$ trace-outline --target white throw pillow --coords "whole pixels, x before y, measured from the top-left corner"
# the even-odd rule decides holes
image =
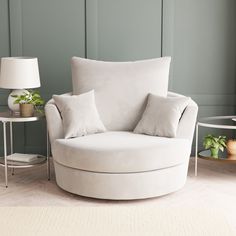
[[[70,138],[82,136],[95,133],[103,132],[107,131],[100,119],[96,106],[95,102],[94,91],[92,91],[79,95],[65,96],[67,95],[53,95],[53,98],[58,108],[61,113],[63,123],[64,133],[64,138]]]
[[[148,98],[148,102],[145,110],[143,114],[141,119],[134,130],[135,133],[147,134],[149,135],[165,137],[176,137],[177,130],[179,121],[184,110],[189,103],[190,99],[189,97],[177,97],[179,98],[171,97],[161,97],[153,94],[149,94]]]

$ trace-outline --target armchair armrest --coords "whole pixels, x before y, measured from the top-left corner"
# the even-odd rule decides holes
[[[54,140],[62,138],[64,138],[63,124],[62,121],[61,115],[58,109],[55,104],[53,99],[52,99],[48,101],[45,107],[45,113],[46,117],[49,136],[51,144],[52,144]],[[72,93],[68,93],[64,95],[66,95],[70,96],[71,94]]]
[[[55,104],[54,104],[52,99],[46,104],[45,109],[45,113],[47,122],[47,126],[49,134],[49,136],[51,144],[52,144],[54,140],[61,138],[63,138],[63,131],[62,120],[59,112]]]
[[[179,138],[183,138],[187,139],[192,143],[196,122],[198,111],[198,105],[191,99],[189,104],[186,108],[181,118],[178,126],[177,135],[176,137]],[[170,92],[169,91],[168,96],[180,97],[184,95],[182,95],[178,94]]]
[[[177,132],[177,137],[180,138],[185,138],[189,139],[191,143],[192,143],[196,122],[198,110],[198,106],[197,105],[192,99],[189,104],[186,108],[180,120]]]

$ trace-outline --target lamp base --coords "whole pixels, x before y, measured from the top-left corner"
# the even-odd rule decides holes
[[[20,112],[20,108],[19,104],[14,104],[14,101],[17,99],[11,96],[14,95],[18,95],[16,96],[23,95],[25,93],[29,92],[28,91],[24,89],[17,89],[15,90],[11,90],[13,91],[9,94],[8,101],[8,106],[10,110],[14,113],[19,114]]]

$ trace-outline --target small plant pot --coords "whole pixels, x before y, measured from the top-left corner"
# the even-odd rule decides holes
[[[215,158],[218,158],[219,149],[213,148],[210,149],[211,152],[211,156]]]
[[[236,155],[236,140],[230,139],[229,141],[228,139],[227,146],[227,151],[229,155]]]
[[[20,115],[23,117],[32,117],[34,113],[34,108],[33,104],[20,104]]]

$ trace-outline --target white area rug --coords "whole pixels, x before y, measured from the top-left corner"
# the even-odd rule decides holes
[[[232,236],[234,235],[226,221],[223,215],[213,209],[175,208],[145,207],[139,206],[135,207],[131,206],[127,207],[108,206],[94,207],[88,206],[86,207],[4,207],[0,208],[0,236],[7,236],[68,236],[121,236],[173,236]]]
[[[91,207],[91,209],[95,207],[118,207],[125,207],[141,209],[153,208],[160,209],[162,215],[169,216],[169,220],[165,223],[163,216],[159,221],[157,217],[154,222],[163,222],[163,227],[171,224],[171,218],[173,223],[171,228],[169,225],[170,231],[181,224],[175,219],[184,221],[189,220],[194,223],[185,224],[185,227],[192,227],[192,233],[187,236],[197,235],[200,231],[195,230],[194,226],[199,229],[204,229],[200,235],[205,235],[210,236],[213,234],[203,234],[215,227],[215,232],[213,235],[219,234],[218,228],[223,224],[223,230],[226,221],[229,223],[231,228],[235,231],[234,235],[236,236],[236,164],[225,164],[209,161],[199,160],[199,173],[198,177],[194,177],[194,159],[191,158],[187,182],[184,188],[177,192],[160,197],[145,200],[125,201],[115,201],[99,200],[77,196],[64,191],[56,185],[54,172],[52,167],[52,178],[49,182],[46,177],[46,167],[43,166],[39,168],[15,170],[15,175],[11,176],[9,171],[9,187],[6,189],[4,185],[4,169],[0,167],[0,236],[5,236],[2,231],[6,229],[6,225],[13,224],[14,226],[9,227],[7,236],[11,235],[18,236],[14,233],[10,235],[10,230],[13,230],[19,227],[16,232],[22,232],[22,230],[35,225],[40,228],[42,235],[50,236],[50,233],[42,232],[42,230],[50,231],[40,221],[49,219],[49,223],[53,213],[49,213],[44,219],[45,211],[51,211],[56,207],[70,207],[67,209],[76,209],[84,207]],[[37,216],[38,223],[29,223],[28,215],[27,208],[24,211],[24,215],[18,219],[14,218],[19,214],[14,213],[10,210],[6,211],[4,207],[44,207],[41,213],[42,217]],[[61,221],[55,217],[65,215],[59,212],[50,223],[51,227],[56,227],[56,223]],[[141,232],[142,235],[155,235],[160,236],[169,234],[151,234],[151,229],[145,234]],[[38,235],[31,232],[23,235]],[[57,235],[64,235],[63,228],[59,230],[62,234]],[[6,220],[3,219],[7,211]],[[171,235],[178,235],[177,231]],[[69,233],[70,227],[66,227]],[[151,219],[148,216],[144,219]],[[66,220],[64,225],[68,224]],[[218,225],[219,221],[223,222]],[[71,234],[64,234],[66,236]],[[81,234],[78,236],[85,236]],[[220,234],[223,236],[227,234]]]

